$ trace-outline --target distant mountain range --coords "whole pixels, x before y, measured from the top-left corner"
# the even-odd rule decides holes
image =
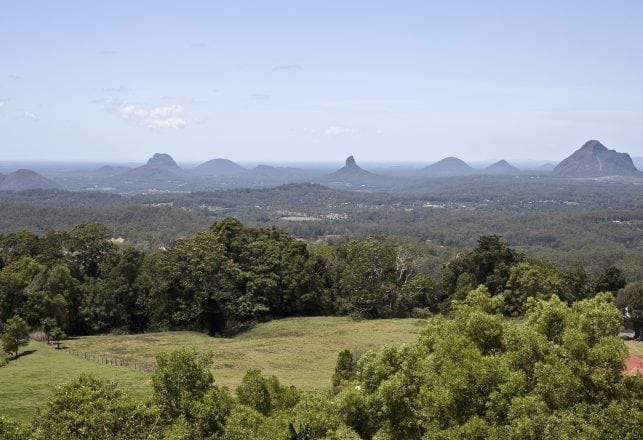
[[[532,170],[521,170],[505,160],[500,160],[482,169],[473,167],[457,157],[447,157],[419,170],[398,171],[394,176],[378,174],[364,169],[357,164],[353,155],[347,158],[343,167],[331,173],[321,170],[279,166],[261,165],[248,169],[230,160],[223,158],[212,159],[188,170],[179,167],[170,154],[156,153],[144,165],[134,168],[109,165],[81,173],[56,173],[55,182],[31,170],[21,169],[5,176],[0,174],[0,190],[7,191],[60,188],[120,191],[174,190],[189,191],[239,187],[266,187],[290,183],[320,183],[331,187],[361,190],[389,190],[408,187],[415,180],[423,178],[442,178],[477,175],[515,175],[526,174],[551,175],[560,177],[643,176],[642,172],[637,169],[629,155],[610,150],[597,140],[587,141],[583,146],[557,165],[549,163]]]
[[[570,177],[587,177],[610,176],[643,176],[643,173],[636,168],[630,156],[626,153],[619,153],[614,150],[610,150],[597,140],[590,140],[572,154],[557,165],[553,170],[553,174],[557,176]]]

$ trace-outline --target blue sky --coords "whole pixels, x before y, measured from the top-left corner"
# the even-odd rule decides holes
[[[452,154],[466,160],[517,159],[561,159],[589,139],[598,139],[611,148],[643,157],[643,1],[439,1],[111,1],[107,2],[0,0],[0,160],[144,160],[154,152],[167,152],[182,162],[224,157],[245,161],[337,161],[353,153],[359,161],[433,161]]]

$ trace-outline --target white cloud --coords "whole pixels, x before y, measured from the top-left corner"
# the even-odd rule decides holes
[[[352,130],[348,128],[340,126],[333,126],[326,128],[323,132],[324,135],[329,136],[339,136],[348,133],[350,133]]]
[[[169,128],[178,129],[183,128],[187,125],[184,116],[184,106],[175,104],[150,108],[149,109],[129,104],[125,104],[117,108],[118,114],[125,119],[134,121],[148,128],[154,129],[157,128]]]
[[[6,105],[6,101],[2,100],[0,100],[0,108],[2,108]]]
[[[38,121],[39,119],[34,113],[27,111],[26,110],[23,114],[23,117],[34,121]]]

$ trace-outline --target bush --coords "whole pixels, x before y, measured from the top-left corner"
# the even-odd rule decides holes
[[[15,316],[6,322],[4,332],[0,337],[4,351],[16,358],[18,354],[19,348],[28,344],[29,340],[29,328],[23,319],[19,316]]]

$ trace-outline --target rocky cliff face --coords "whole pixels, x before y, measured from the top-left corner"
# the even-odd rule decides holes
[[[332,184],[336,186],[359,187],[371,188],[378,187],[385,187],[394,184],[394,180],[389,177],[372,173],[358,166],[353,156],[349,156],[345,162],[345,166],[334,172],[325,176],[320,180],[324,183]]]
[[[610,150],[597,140],[592,140],[587,142],[579,149],[556,166],[553,171],[554,175],[568,177],[585,177],[608,176],[620,175],[623,176],[643,176],[643,175],[634,165],[630,156],[626,153],[619,153],[614,150]]]
[[[162,153],[156,153],[147,161],[147,166],[160,167],[167,167],[171,168],[176,167],[178,168],[178,166],[174,160],[170,155]]]
[[[353,156],[352,155],[348,157],[345,162],[345,167],[348,168],[359,168],[357,165],[355,160]]]
[[[148,161],[145,165],[132,169],[126,171],[114,177],[137,181],[149,180],[151,182],[156,182],[166,180],[173,180],[179,178],[184,179],[185,171],[179,167],[171,156],[167,154],[156,153]]]

